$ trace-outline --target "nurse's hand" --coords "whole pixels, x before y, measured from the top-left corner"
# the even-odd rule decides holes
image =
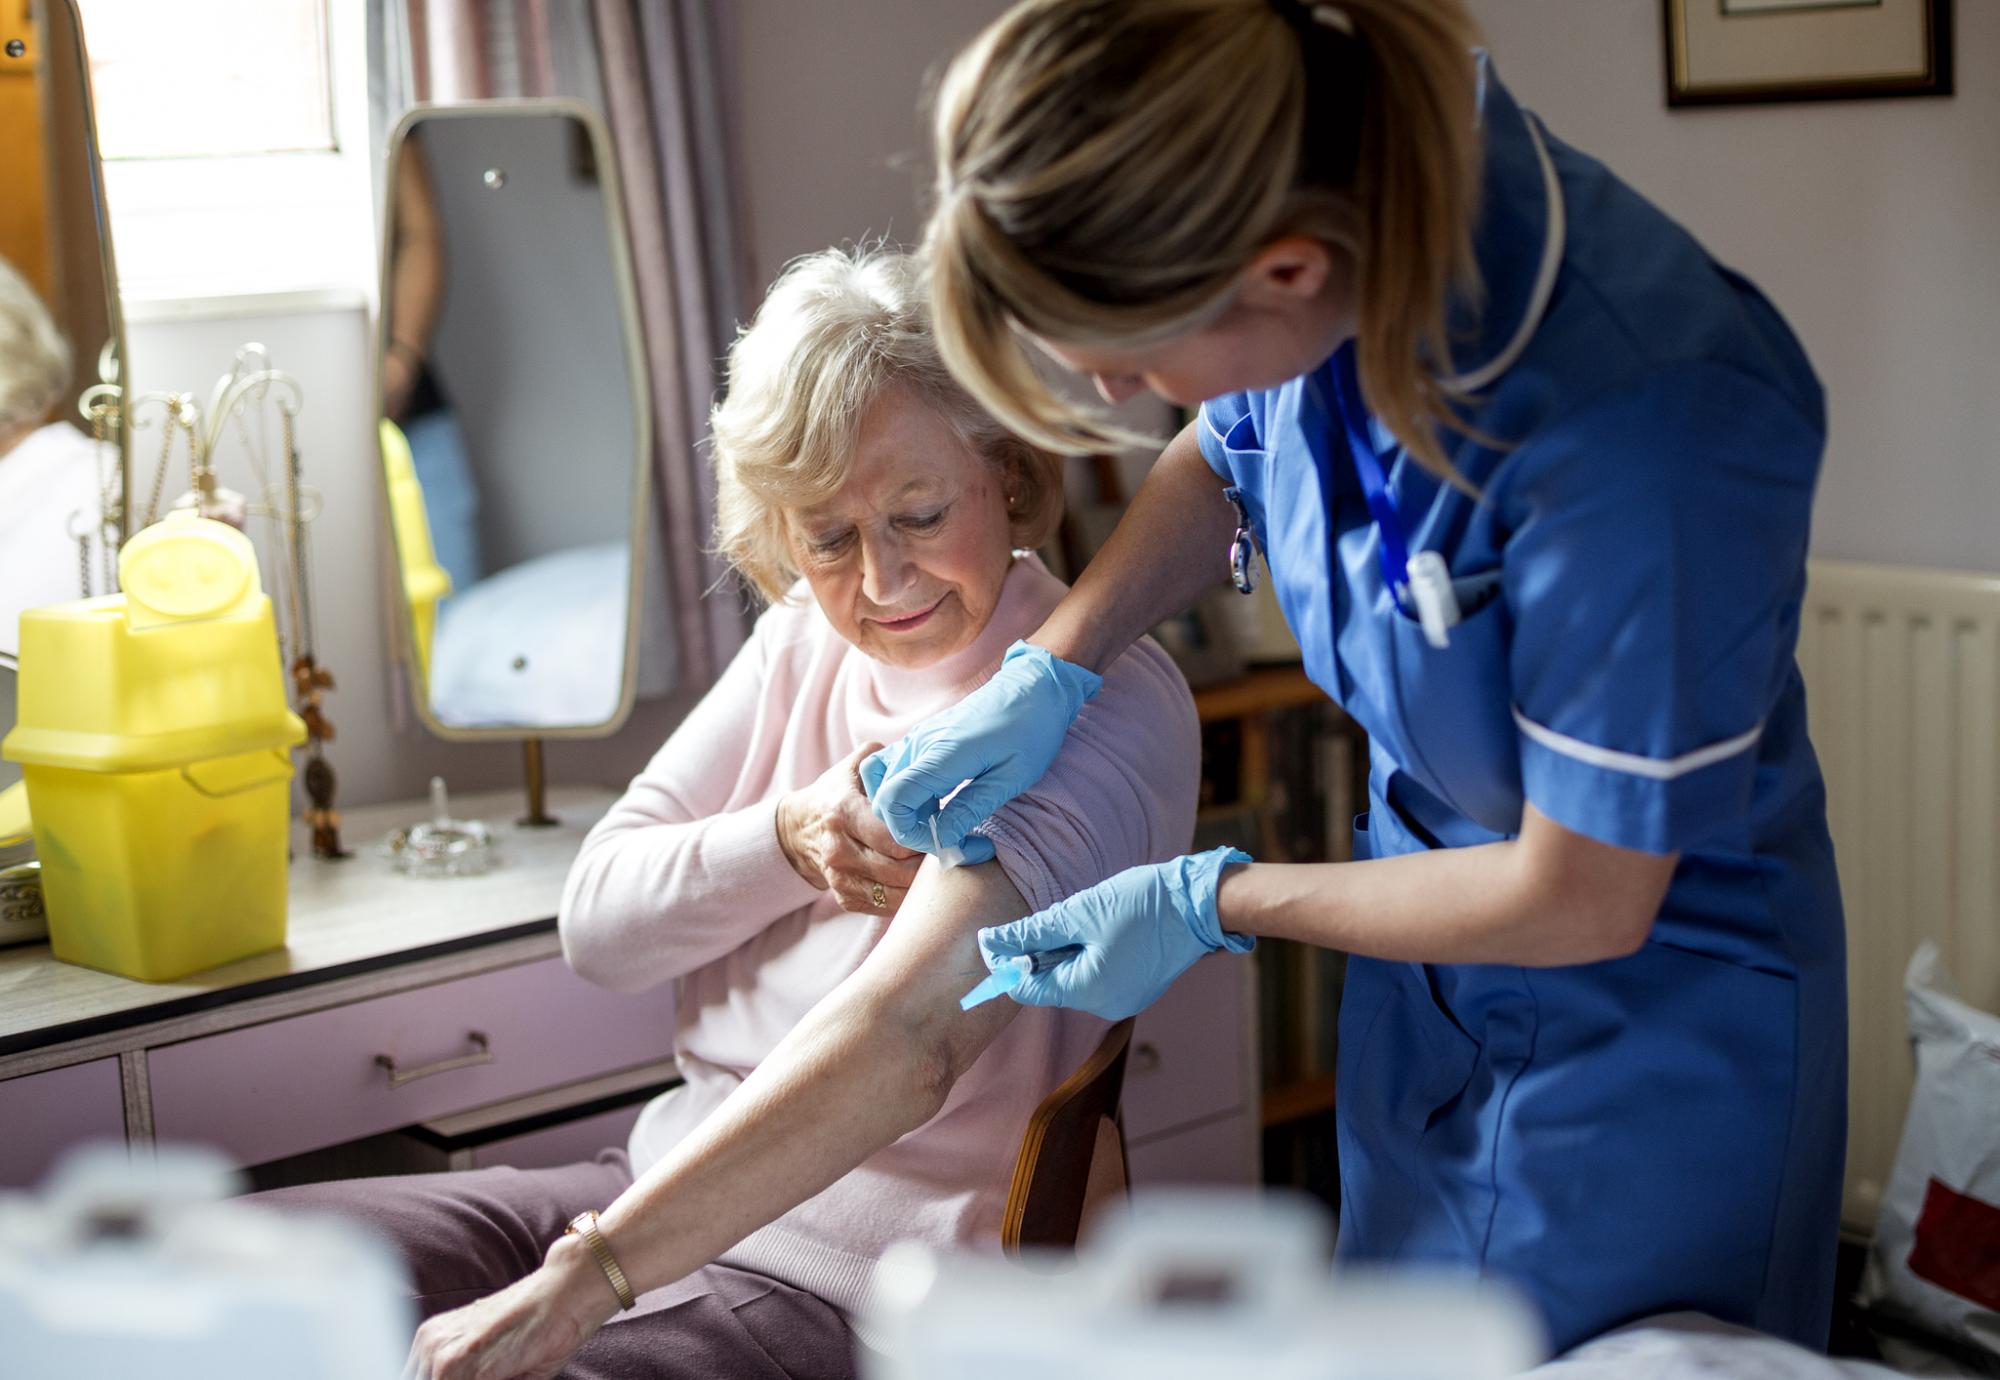
[[[404,1371],[405,1380],[546,1380],[557,1375],[590,1337],[619,1310],[616,1296],[580,1237],[559,1237],[541,1268],[507,1288],[458,1309],[429,1318],[417,1331]]]
[[[1013,643],[994,676],[956,705],[924,721],[894,745],[867,758],[860,773],[877,814],[902,845],[927,851],[933,848],[932,821],[936,816],[937,845],[963,847],[967,862],[984,862],[994,856],[989,842],[968,832],[1008,801],[1037,782],[1052,763],[1073,720],[1102,684],[1102,677],[1029,643]],[[942,811],[938,802],[969,781]]]
[[[1117,1021],[1151,1006],[1196,959],[1214,951],[1248,952],[1255,940],[1222,930],[1217,916],[1216,895],[1223,868],[1252,860],[1240,850],[1225,847],[1156,864],[1131,868],[1020,921],[979,930],[978,943],[989,969],[1008,957],[1079,945],[1082,951],[1044,971],[1024,977],[1011,995],[1025,1005],[1068,1007]]]
[[[781,849],[796,872],[815,888],[832,891],[846,911],[856,914],[895,915],[922,864],[922,854],[901,846],[871,811],[857,772],[862,758],[881,745],[869,742],[838,762],[815,781],[779,799],[776,828]]]

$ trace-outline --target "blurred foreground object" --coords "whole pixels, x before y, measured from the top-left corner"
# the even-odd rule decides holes
[[[82,1376],[116,1376],[144,1380],[360,1380],[397,1375],[413,1326],[400,1267],[388,1250],[344,1222],[279,1214],[223,1200],[237,1186],[226,1162],[205,1150],[163,1149],[151,1160],[128,1160],[124,1146],[87,1147],[57,1168],[41,1193],[0,1196],[0,1330],[9,1380],[69,1380]]]
[[[1305,1197],[1230,1190],[1135,1193],[1129,1210],[1105,1214],[1075,1256],[1023,1254],[1024,1269],[995,1257],[944,1256],[912,1243],[894,1247],[878,1265],[864,1329],[883,1354],[866,1356],[866,1380],[1015,1380],[1031,1375],[1038,1380],[1173,1380],[1253,1374],[1264,1380],[1476,1380],[1518,1374],[1547,1355],[1539,1323],[1517,1292],[1472,1277],[1328,1270],[1332,1231],[1323,1209]]]

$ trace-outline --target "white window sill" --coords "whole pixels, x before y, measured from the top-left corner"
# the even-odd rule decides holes
[[[121,309],[128,325],[265,317],[319,315],[368,310],[368,294],[355,288],[322,287],[249,292],[233,292],[164,296],[141,295],[121,297]]]

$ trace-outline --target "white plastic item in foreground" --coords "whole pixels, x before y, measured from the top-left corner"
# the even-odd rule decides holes
[[[1136,1192],[1129,1210],[1103,1215],[1068,1269],[1067,1257],[1027,1255],[1021,1268],[995,1257],[942,1255],[912,1242],[893,1247],[879,1263],[867,1307],[868,1329],[882,1349],[864,1357],[864,1380],[1209,1380],[1218,1376],[1256,1376],[1260,1380],[1486,1380],[1519,1374],[1547,1354],[1539,1325],[1526,1303],[1509,1288],[1471,1278],[1328,1271],[1331,1231],[1322,1208],[1302,1197],[1245,1190]]]
[[[1943,971],[1936,945],[1924,943],[1909,962],[1906,979],[1910,1031],[1916,1054],[1916,1081],[1901,1144],[1883,1201],[1862,1292],[1863,1300],[2000,1358],[2000,1280],[1993,1263],[2000,1248],[2000,1067],[2000,1018],[1960,1000]]]
[[[1900,1372],[1873,1363],[1829,1358],[1780,1339],[1696,1313],[1683,1312],[1633,1323],[1587,1342],[1556,1361],[1532,1372],[1522,1380],[1712,1380],[1722,1377],[1753,1377],[1757,1380],[1899,1380]]]
[[[129,1161],[124,1146],[94,1147],[59,1167],[44,1194],[0,1196],[0,1371],[11,1380],[72,1380],[86,1376],[125,1376],[159,1380],[387,1380],[398,1375],[413,1328],[403,1274],[389,1250],[343,1222],[291,1215],[217,1199],[232,1186],[228,1166],[212,1153],[163,1148],[154,1163]]]

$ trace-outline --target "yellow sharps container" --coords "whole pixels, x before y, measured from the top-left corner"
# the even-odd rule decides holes
[[[63,960],[146,981],[165,981],[285,943],[290,764],[288,749],[305,739],[304,724],[289,709],[270,603],[261,590],[254,550],[242,532],[178,511],[128,541],[118,561],[122,593],[24,612],[21,618],[17,725],[0,744],[0,753],[23,768],[53,952]]]

